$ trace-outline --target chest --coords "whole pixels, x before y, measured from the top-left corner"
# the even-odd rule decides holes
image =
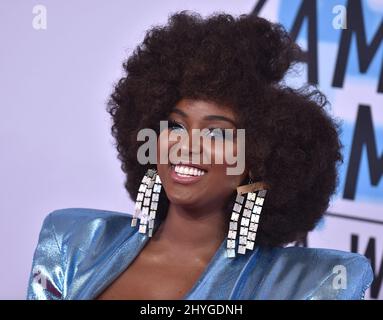
[[[143,257],[139,257],[96,299],[119,299],[123,300],[158,299],[182,299],[192,288],[204,271],[206,264],[177,261],[170,261],[148,259]]]

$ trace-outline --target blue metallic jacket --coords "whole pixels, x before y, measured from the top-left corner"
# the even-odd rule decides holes
[[[297,247],[260,247],[232,259],[226,258],[226,244],[224,240],[199,279],[183,299],[313,299],[363,299],[365,290],[371,285],[373,274],[369,261],[362,255],[334,250],[324,249],[313,249]],[[74,208],[53,211],[45,218],[40,234],[38,244],[35,251],[28,289],[27,299],[94,299],[120,275],[140,252],[150,238],[130,226],[131,216],[123,213],[90,209]],[[339,270],[346,271],[340,280]]]

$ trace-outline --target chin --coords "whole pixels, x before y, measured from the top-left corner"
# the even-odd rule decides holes
[[[176,190],[172,190],[172,192],[167,192],[167,196],[169,200],[170,203],[175,205],[182,206],[188,206],[186,207],[193,206],[200,202],[197,198],[199,198],[193,195],[190,190],[182,191],[177,192]]]

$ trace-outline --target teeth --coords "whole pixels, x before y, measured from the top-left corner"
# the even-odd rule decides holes
[[[202,170],[196,168],[180,165],[175,165],[174,168],[175,172],[183,176],[201,176],[205,174],[206,173]]]

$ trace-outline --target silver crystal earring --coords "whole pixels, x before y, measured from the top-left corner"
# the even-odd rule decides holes
[[[264,199],[267,191],[264,183],[261,182],[253,183],[250,178],[248,185],[239,186],[237,189],[237,194],[232,212],[231,217],[227,239],[227,258],[234,258],[236,255],[236,251],[240,254],[245,254],[247,250],[253,250],[254,246]],[[240,225],[237,224],[240,220]],[[238,240],[238,247],[236,243]],[[239,228],[239,235],[238,232],[238,226]]]
[[[139,233],[146,234],[152,238],[155,219],[158,207],[159,197],[161,190],[162,185],[159,177],[156,170],[152,169],[148,169],[141,181],[138,192],[135,204],[135,209],[133,218],[131,222],[131,226],[134,227],[137,225],[138,217],[140,220]]]

